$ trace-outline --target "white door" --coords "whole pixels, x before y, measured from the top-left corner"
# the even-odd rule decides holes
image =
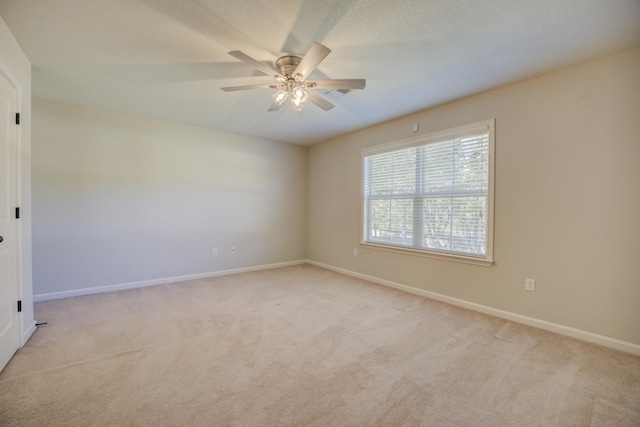
[[[19,333],[19,317],[17,309],[18,292],[17,275],[17,253],[15,208],[16,193],[17,141],[16,137],[17,133],[15,120],[17,108],[17,90],[0,69],[0,234],[1,238],[0,245],[0,370],[5,366],[19,347],[20,342]]]

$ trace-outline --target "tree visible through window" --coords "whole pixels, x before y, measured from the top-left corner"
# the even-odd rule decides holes
[[[492,215],[493,147],[493,120],[446,131],[363,150],[363,208],[364,218],[363,243],[470,257],[492,262]]]

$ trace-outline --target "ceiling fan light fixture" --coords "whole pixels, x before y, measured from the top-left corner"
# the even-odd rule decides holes
[[[307,100],[309,92],[303,86],[299,85],[294,88],[292,92],[292,97],[298,100],[302,103],[303,103]]]
[[[295,112],[299,112],[301,113],[303,109],[305,104],[304,100],[294,97],[292,97],[291,100],[292,106],[292,110]]]
[[[279,106],[281,106],[285,101],[289,95],[289,91],[282,89],[280,89],[272,95],[273,102]]]

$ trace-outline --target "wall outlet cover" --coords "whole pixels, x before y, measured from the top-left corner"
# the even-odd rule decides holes
[[[533,279],[526,278],[525,281],[525,289],[532,292],[535,291],[535,280]]]

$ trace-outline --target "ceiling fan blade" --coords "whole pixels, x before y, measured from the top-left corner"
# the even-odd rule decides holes
[[[270,106],[267,111],[270,112],[275,112],[280,110],[281,106],[274,102]]]
[[[221,89],[224,91],[237,91],[241,90],[260,89],[268,88],[272,89],[276,89],[278,88],[278,84],[256,84],[252,85],[235,86],[229,87],[222,87]]]
[[[242,52],[237,50],[228,52],[228,54],[245,63],[250,65],[259,70],[267,75],[272,76],[277,78],[279,77],[284,78],[278,72],[269,66],[256,60]]]
[[[335,107],[335,105],[328,101],[316,92],[314,91],[309,91],[308,96],[308,100],[312,102],[321,108],[326,111],[330,110]]]
[[[301,60],[293,74],[294,76],[298,74],[301,76],[299,80],[304,81],[331,51],[330,49],[320,43],[314,42],[312,46]]]
[[[329,80],[321,80],[307,81],[306,83],[308,86],[310,83],[312,88],[321,89],[364,89],[366,85],[366,79],[331,79]]]

